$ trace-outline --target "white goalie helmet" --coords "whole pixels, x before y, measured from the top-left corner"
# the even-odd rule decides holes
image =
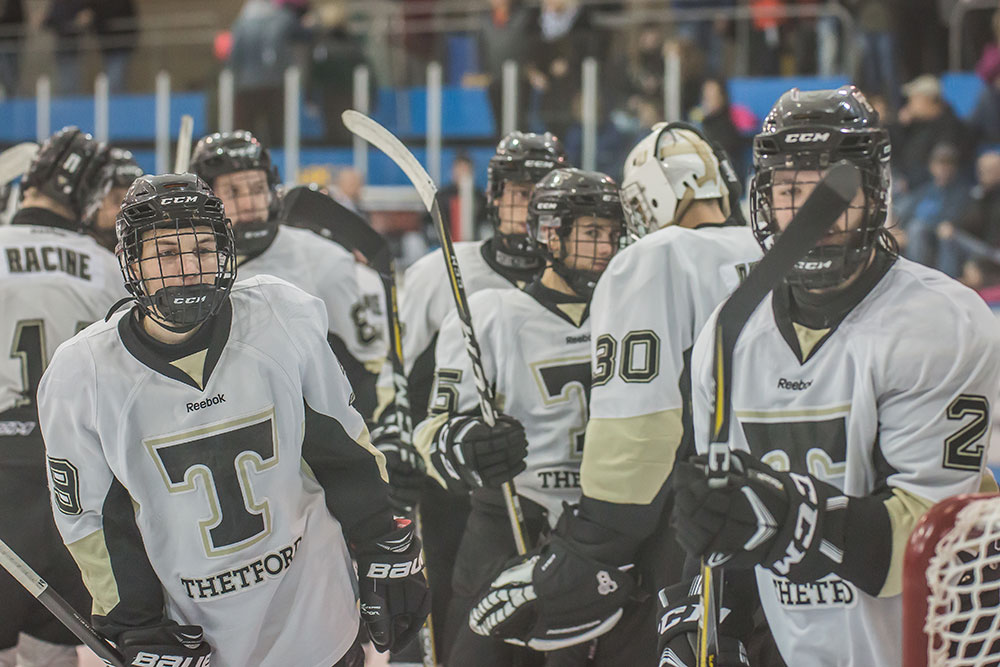
[[[692,201],[719,199],[723,212],[730,216],[730,180],[724,170],[731,170],[725,157],[723,167],[713,147],[696,128],[685,123],[658,123],[632,150],[626,159],[621,190],[622,203],[630,233],[639,237],[675,223],[683,214]]]

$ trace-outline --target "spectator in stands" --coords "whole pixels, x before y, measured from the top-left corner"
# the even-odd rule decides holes
[[[11,97],[16,94],[19,77],[19,53],[24,36],[25,16],[22,0],[6,0],[0,3],[0,49],[0,85],[3,89],[3,97]]]
[[[976,163],[977,184],[972,188],[969,201],[963,212],[953,223],[944,222],[939,226],[940,254],[939,269],[954,276],[961,275],[964,282],[974,287],[1000,282],[1000,266],[985,258],[1000,248],[1000,152],[988,151],[980,156]]]
[[[893,157],[894,176],[897,180],[897,190],[901,192],[914,191],[931,178],[928,168],[930,154],[934,146],[941,142],[948,142],[958,147],[961,161],[965,154],[965,128],[950,106],[942,97],[940,81],[934,75],[926,74],[918,77],[905,85],[902,90],[908,99],[897,115],[897,126],[894,130]]]
[[[537,12],[518,0],[490,0],[490,9],[482,14],[479,35],[480,64],[485,78],[478,83],[487,87],[488,97],[495,121],[497,134],[501,134],[502,110],[502,78],[503,64],[509,60],[520,63],[524,56],[523,47],[525,43],[534,43],[537,39],[538,27]],[[528,96],[527,79],[519,68],[517,118],[522,119]]]
[[[782,41],[782,29],[788,19],[780,14],[785,0],[748,0],[751,11],[753,30],[750,36],[750,56],[749,71],[750,75],[775,76],[780,73],[780,61]]]
[[[726,51],[726,37],[729,27],[728,14],[725,10],[736,6],[735,0],[672,0],[673,8],[680,10],[717,10],[714,17],[680,22],[676,25],[676,36],[680,39],[698,46],[704,52],[706,69],[708,75],[721,76],[724,68],[724,58]]]
[[[897,0],[845,0],[844,4],[848,5],[853,11],[857,23],[859,47],[857,82],[862,89],[879,92],[886,96],[892,109],[899,109],[901,101],[899,92],[897,28]]]
[[[451,167],[451,181],[440,188],[439,193],[444,203],[445,220],[450,223],[450,231],[454,241],[464,240],[469,241],[483,238],[482,233],[485,229],[492,229],[485,217],[485,193],[475,185],[474,163],[468,155],[460,152],[456,154]],[[462,204],[460,196],[460,184],[467,181],[472,185],[472,224],[474,239],[463,233],[462,222]],[[429,246],[433,247],[438,245],[437,233],[430,215],[424,215],[424,232]]]
[[[558,136],[563,136],[574,121],[570,102],[580,90],[582,77],[582,63],[587,56],[599,56],[604,50],[591,25],[590,14],[577,0],[543,0],[539,21],[540,33],[526,65],[528,80],[536,96],[539,120],[543,130],[552,132]]]
[[[43,23],[45,27],[53,31],[57,40],[56,62],[57,68],[56,91],[61,94],[77,94],[90,86],[82,86],[82,65],[79,53],[82,35],[86,32],[93,31],[103,58],[103,69],[108,78],[109,88],[112,93],[124,92],[128,64],[136,45],[138,30],[136,10],[133,0],[53,0],[48,7]]]
[[[970,137],[975,144],[1000,144],[1000,45],[995,42],[986,46],[976,66],[976,72],[987,86],[981,93],[969,121]],[[993,22],[995,30],[1000,28],[1000,12],[996,12]]]
[[[360,171],[350,167],[346,167],[338,170],[328,191],[329,195],[345,207],[363,216],[367,217],[362,206],[362,193],[364,185],[364,179]]]
[[[953,144],[939,143],[933,148],[929,160],[928,169],[932,176],[931,180],[900,199],[895,209],[896,223],[903,235],[903,254],[908,258],[928,266],[936,266],[956,276],[958,268],[941,266],[946,262],[945,253],[938,253],[938,242],[937,229],[940,224],[958,219],[967,201],[968,187],[959,178],[959,151]]]
[[[264,145],[281,145],[283,136],[283,80],[285,69],[294,62],[294,42],[306,39],[308,35],[301,23],[300,7],[286,5],[273,0],[247,0],[231,29],[233,42],[229,65],[234,75],[236,94],[234,114],[235,125],[253,132]]]
[[[360,65],[368,65],[361,40],[348,32],[346,22],[346,9],[342,1],[320,3],[308,17],[313,26],[309,61],[308,96],[310,103],[317,105],[324,122],[324,137],[326,142],[345,145],[351,143],[352,135],[344,126],[341,117],[342,111],[354,107],[354,71]],[[369,100],[373,102],[377,99],[374,72],[369,66]]]
[[[707,78],[702,85],[701,103],[692,114],[692,120],[701,125],[707,137],[721,145],[728,155],[737,174],[742,178],[747,174],[746,154],[750,141],[740,133],[733,120],[726,86],[720,79]]]

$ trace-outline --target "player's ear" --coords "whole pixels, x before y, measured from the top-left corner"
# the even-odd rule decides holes
[[[554,256],[559,256],[561,249],[561,238],[555,229],[551,227],[545,227],[546,243],[550,253]]]

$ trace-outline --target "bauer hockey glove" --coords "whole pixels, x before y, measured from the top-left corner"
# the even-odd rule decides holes
[[[375,429],[372,433],[372,443],[385,456],[390,488],[389,499],[394,511],[398,514],[411,515],[418,502],[426,475],[424,461],[414,447],[403,443],[399,438],[400,431],[397,425],[388,423]]]
[[[445,480],[451,492],[464,493],[473,488],[484,487],[498,488],[526,469],[525,459],[528,445],[523,425],[514,418],[506,415],[498,415],[495,425],[490,428],[480,416],[461,416],[452,418],[440,428],[436,436],[431,459],[435,467]]]
[[[716,488],[710,484],[705,471],[708,457],[699,456],[675,466],[673,477],[676,499],[672,518],[678,541],[692,555],[721,554],[727,567],[747,568],[759,564],[792,581],[803,582],[816,580],[836,570],[843,558],[844,526],[848,497],[835,487],[806,474],[776,471],[746,452],[734,451],[724,485]]]
[[[195,625],[179,625],[173,621],[167,621],[160,625],[125,630],[119,635],[117,645],[122,654],[125,665],[139,667],[156,667],[160,665],[181,665],[193,667],[210,667],[211,653],[211,645],[204,641],[202,627]]]
[[[658,640],[659,667],[694,667],[698,665],[697,655],[698,625],[702,614],[701,595],[702,578],[698,575],[693,582],[682,583],[660,590],[658,595],[659,605]],[[729,608],[723,606],[719,611],[719,654],[712,656],[709,663],[718,667],[738,667],[749,666],[747,651],[742,642],[733,636],[737,632],[733,625],[739,622]]]
[[[416,536],[413,525],[408,519],[396,519],[396,529],[370,543],[361,545],[354,550],[358,567],[361,618],[365,623],[373,643],[379,652],[396,651],[406,645],[419,631],[430,611],[430,594],[425,576],[420,541]]]
[[[624,571],[632,566],[619,568],[601,563],[586,553],[579,540],[585,545],[596,525],[574,515],[573,509],[566,506],[555,532],[548,543],[510,562],[481,595],[470,612],[469,625],[475,633],[486,636],[491,635],[507,642],[541,651],[553,651],[589,641],[610,631],[619,620],[635,586],[632,577]]]

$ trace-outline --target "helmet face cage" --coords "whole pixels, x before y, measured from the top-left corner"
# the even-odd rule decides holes
[[[712,144],[695,128],[685,123],[660,123],[631,151],[626,160],[622,189],[622,200],[629,232],[637,238],[656,230],[676,223],[693,200],[720,200],[720,207],[725,215],[730,215],[731,201],[730,182],[737,179],[723,150]]]
[[[755,173],[751,181],[750,210],[753,233],[764,251],[768,251],[781,233],[782,223],[786,225],[830,167],[839,160],[849,160],[861,170],[863,202],[849,208],[824,239],[786,274],[785,283],[809,289],[836,288],[857,273],[869,260],[883,233],[890,199],[889,142],[887,131],[878,126],[878,116],[852,86],[834,91],[819,91],[798,97],[798,90],[785,94],[769,115],[763,130],[753,141]],[[827,109],[846,99],[858,106],[857,113],[831,119]],[[781,114],[783,102],[794,93],[796,109],[805,108],[801,121],[791,113]],[[836,110],[842,116],[848,104]]]
[[[517,202],[503,202],[507,183],[532,186],[554,169],[567,166],[569,161],[559,139],[550,133],[540,134],[513,132],[503,138],[497,146],[496,154],[490,159],[487,170],[487,191],[486,214],[494,230],[494,236],[506,252],[518,255],[533,255],[534,248],[525,233],[501,232],[501,225],[506,221],[525,219],[527,202],[523,206]]]
[[[624,245],[626,237],[625,216],[617,186],[611,178],[597,172],[585,172],[575,169],[561,169],[552,172],[536,185],[529,210],[528,234],[532,244],[559,275],[563,277],[578,294],[589,298],[600,276],[615,253]],[[587,217],[610,220],[612,224],[582,225],[580,219]],[[551,247],[548,240],[552,230],[560,237],[558,252]]]
[[[224,192],[228,213],[234,221],[234,233],[239,253],[243,255],[255,255],[269,246],[277,232],[278,224],[276,215],[280,205],[277,189],[280,183],[276,167],[272,163],[269,151],[248,131],[238,130],[233,132],[215,133],[202,138],[194,149],[191,161],[191,171],[199,176],[215,189],[220,176],[232,174],[232,192]],[[263,172],[263,180],[249,174],[255,171]],[[263,198],[264,206],[258,204]]]
[[[225,302],[236,276],[235,240],[221,201],[195,176],[187,174],[139,178],[129,191],[116,221],[118,244],[116,251],[127,289],[135,298],[142,313],[171,331],[187,331],[213,316]]]

